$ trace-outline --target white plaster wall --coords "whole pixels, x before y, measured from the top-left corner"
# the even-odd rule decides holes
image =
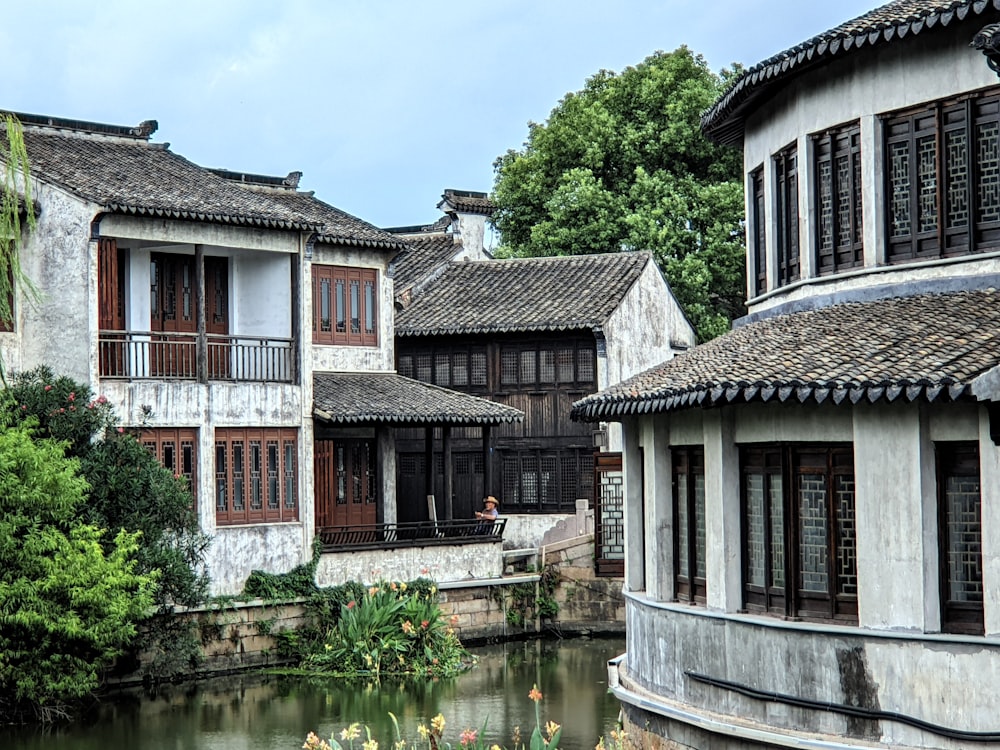
[[[693,347],[696,342],[696,333],[685,317],[656,263],[650,258],[643,272],[604,325],[604,332],[607,343],[607,370],[604,374],[606,380],[598,383],[598,390],[602,390],[673,357],[675,352],[672,343]]]
[[[91,382],[96,374],[97,360],[96,244],[89,241],[89,226],[98,209],[53,187],[35,183],[35,197],[42,209],[36,229],[27,237],[21,258],[23,271],[33,281],[41,296],[37,303],[28,302],[22,292],[17,297],[20,356],[9,360],[13,369],[30,369],[43,364],[50,366],[57,375],[64,375],[83,382]]]
[[[211,577],[211,595],[234,595],[241,592],[248,576],[254,570],[262,570],[271,573],[285,573],[304,562],[308,556],[303,557],[305,527],[303,523],[287,523],[283,524],[262,524],[247,526],[220,527],[215,530],[211,545],[206,556],[208,570]],[[200,511],[208,507],[208,512],[214,517],[214,504],[210,490],[208,495],[201,495]]]
[[[291,306],[291,261],[296,256],[256,253],[235,253],[230,260],[230,296],[231,314],[230,333],[241,335],[272,336],[286,338],[292,337]]]
[[[448,546],[407,547],[390,550],[361,550],[322,554],[315,577],[318,585],[324,587],[342,584],[351,580],[371,584],[380,581],[407,581],[422,577],[429,578],[440,584],[475,579],[500,578],[502,571],[501,542],[492,543]]]
[[[745,172],[765,164],[765,196],[774,196],[772,156],[790,144],[798,142],[800,157],[800,204],[800,233],[804,273],[810,266],[817,219],[812,201],[809,135],[850,121],[861,120],[862,139],[865,269],[839,275],[834,279],[808,279],[750,301],[749,312],[761,312],[781,302],[805,299],[820,290],[825,293],[892,283],[966,274],[996,273],[1000,262],[997,255],[914,264],[904,269],[875,268],[883,246],[881,137],[879,116],[893,111],[998,84],[982,53],[969,46],[974,33],[986,22],[976,16],[970,22],[896,41],[881,50],[863,49],[795,78],[747,120],[744,144]],[[774,245],[770,228],[768,234],[769,275],[774,269]],[[774,206],[767,214],[769,229]]]
[[[640,594],[627,595],[628,678],[656,695],[682,702],[691,713],[761,726],[779,727],[820,736],[813,739],[849,742],[847,720],[841,715],[746,698],[734,692],[707,688],[685,676],[686,671],[717,677],[762,690],[843,704],[852,700],[845,689],[857,684],[858,676],[845,673],[838,660],[853,651],[859,661],[864,680],[876,693],[878,710],[907,714],[938,725],[971,731],[996,731],[994,696],[1000,688],[1000,641],[969,637],[872,632],[861,629],[791,622],[770,618],[716,613],[682,604],[657,603]],[[949,740],[896,722],[881,721],[879,740],[889,746],[956,750],[969,747],[971,743]]]
[[[504,547],[508,549],[517,549],[538,548],[543,542],[543,538],[562,521],[567,523],[575,521],[575,514],[504,514],[501,508],[501,515],[506,521],[503,537]]]
[[[294,231],[206,224],[196,222],[109,215],[101,219],[101,235],[107,237],[121,237],[161,245],[189,245],[200,244],[216,248],[238,248],[248,250],[283,253],[294,253],[299,251],[301,233]],[[89,221],[96,213],[97,206],[94,213],[88,217],[86,228],[89,232]]]

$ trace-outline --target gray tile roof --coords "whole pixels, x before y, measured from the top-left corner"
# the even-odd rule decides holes
[[[746,325],[605,390],[574,403],[571,416],[579,421],[596,421],[643,413],[659,413],[696,406],[708,407],[753,401],[832,402],[942,400],[968,398],[971,381],[1000,363],[1000,291],[990,290],[914,296],[836,305],[816,310],[773,317]]]
[[[495,207],[485,192],[465,191],[450,189],[445,189],[440,206],[448,205],[452,209],[459,212],[479,214],[487,216],[492,216]]]
[[[285,189],[268,191],[267,196],[290,211],[302,217],[304,221],[323,226],[318,236],[321,242],[335,244],[401,251],[407,247],[406,243],[393,235],[318,199],[312,193]]]
[[[457,262],[451,263],[440,277],[396,316],[396,336],[576,330],[593,330],[602,327],[653,258],[646,252],[624,252],[611,254]]]
[[[738,143],[742,136],[744,118],[752,111],[757,102],[788,83],[789,79],[808,69],[859,50],[885,45],[919,34],[931,33],[971,17],[981,16],[980,23],[985,24],[1000,20],[1000,0],[895,0],[773,56],[747,69],[702,117],[702,128],[709,137],[724,143]]]
[[[28,115],[16,115],[22,121],[26,147],[33,175],[42,181],[54,184],[113,213],[282,229],[311,229],[312,225],[298,214],[258,193],[244,189],[169,151],[166,144],[153,144],[147,140],[151,127],[131,129]]]
[[[461,248],[461,245],[456,245],[452,234],[437,233],[424,236],[411,236],[406,239],[407,249],[394,259],[392,275],[397,293],[410,286],[431,276],[436,269],[443,267],[450,262]]]
[[[338,373],[314,373],[313,412],[316,418],[331,424],[447,425],[476,425],[518,422],[524,417],[522,412],[509,406],[421,382],[392,373]]]

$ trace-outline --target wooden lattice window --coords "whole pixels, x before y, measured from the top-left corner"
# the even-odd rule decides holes
[[[592,499],[593,489],[593,454],[588,450],[563,449],[554,451],[544,450],[504,451],[501,462],[504,507],[513,512],[527,513],[536,512],[575,512],[575,500],[582,498]]]
[[[744,606],[751,611],[822,620],[857,620],[857,569],[853,449],[848,445],[823,446],[789,445],[783,446],[742,446],[741,451],[741,472]]]
[[[298,505],[297,498],[298,476],[296,464],[297,448],[297,430],[288,428],[221,428],[216,430],[215,455],[216,525],[229,525],[293,521],[298,520]]]
[[[706,578],[706,553],[705,479],[704,448],[698,447],[677,447],[672,449],[673,480],[675,585],[676,596],[679,600],[705,602],[707,593]]]
[[[560,387],[575,389],[586,388],[594,383],[596,367],[596,351],[592,341],[579,340],[555,343],[547,342],[505,345],[500,352],[500,386],[505,389],[539,390]]]
[[[751,276],[753,296],[759,295],[767,292],[766,235],[766,222],[763,166],[758,168],[749,174],[750,184],[752,231],[750,239],[752,265]]]
[[[949,632],[980,634],[984,632],[983,582],[982,565],[982,507],[979,450],[975,442],[936,443],[937,482],[938,489],[942,630]]]
[[[961,255],[1000,248],[1000,93],[992,89],[960,99],[937,102],[919,109],[887,118],[884,124],[885,144],[887,259],[890,263]]]
[[[816,135],[813,140],[814,146],[817,227],[816,236],[816,274],[823,275],[863,265],[863,215],[861,173],[860,128],[856,122]]]
[[[141,442],[157,459],[164,467],[173,473],[175,477],[184,477],[192,495],[193,507],[197,509],[197,485],[198,471],[197,431],[193,428],[151,428],[142,430],[140,437]]]
[[[377,270],[313,264],[312,269],[313,297],[313,342],[319,344],[378,346],[378,275]]]
[[[776,243],[777,255],[776,284],[781,287],[799,279],[800,272],[799,224],[797,161],[796,146],[790,146],[775,157],[776,195],[777,220],[776,225]]]

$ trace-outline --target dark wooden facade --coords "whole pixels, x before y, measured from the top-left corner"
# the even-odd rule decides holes
[[[570,332],[467,336],[399,337],[396,343],[397,371],[402,375],[506,404],[524,412],[524,422],[496,426],[490,430],[488,451],[483,452],[483,431],[477,427],[452,429],[449,440],[454,465],[452,509],[455,518],[471,517],[487,493],[499,497],[503,513],[539,513],[574,512],[576,498],[593,499],[593,426],[569,420],[571,403],[597,390],[597,352],[595,336],[589,331]],[[425,495],[427,458],[425,430],[401,430],[397,436],[397,491],[401,497]],[[445,485],[443,474],[444,433],[435,429],[433,494],[440,496]],[[401,521],[416,520],[402,517],[406,509],[400,507]],[[439,514],[446,507],[439,497]]]

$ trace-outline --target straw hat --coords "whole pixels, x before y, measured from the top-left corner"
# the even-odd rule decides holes
[[[495,507],[499,504],[497,500],[494,496],[491,495],[484,498],[484,505],[488,504],[489,503],[493,503]]]

